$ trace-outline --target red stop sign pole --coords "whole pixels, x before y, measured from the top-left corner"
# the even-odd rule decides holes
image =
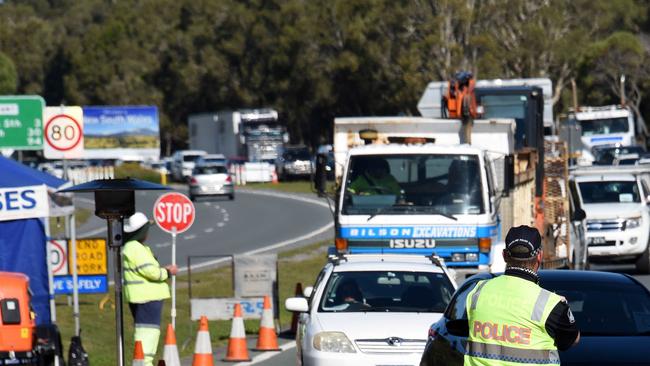
[[[171,192],[160,196],[153,206],[153,216],[158,226],[164,231],[172,234],[172,265],[176,265],[176,239],[177,233],[182,233],[189,229],[193,223],[195,218],[195,209],[193,204],[189,198],[183,194],[175,192]],[[171,298],[172,302],[171,311],[172,325],[175,330],[176,306],[176,276],[172,274],[172,291]]]

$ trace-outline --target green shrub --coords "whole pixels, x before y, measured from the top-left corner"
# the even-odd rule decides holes
[[[161,174],[157,171],[145,168],[136,163],[124,163],[121,165],[115,167],[115,178],[126,178],[128,177],[147,181],[155,183],[161,183]]]

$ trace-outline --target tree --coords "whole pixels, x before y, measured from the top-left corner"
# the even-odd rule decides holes
[[[592,86],[596,88],[601,87],[606,87],[610,94],[615,96],[620,100],[625,99],[626,103],[636,114],[637,126],[637,132],[647,135],[647,127],[641,113],[641,103],[644,96],[643,92],[650,84],[650,55],[636,35],[626,32],[616,32],[606,39],[591,45],[588,62],[591,70],[589,78],[594,80]],[[625,79],[624,88],[621,88],[621,77]]]
[[[4,54],[0,52],[0,95],[5,94],[15,94],[17,88],[17,84],[18,78],[15,67],[13,61],[9,57]]]

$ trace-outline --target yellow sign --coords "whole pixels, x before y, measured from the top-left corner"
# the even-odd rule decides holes
[[[105,239],[77,239],[77,271],[78,275],[96,275],[107,274],[107,248]],[[71,256],[72,250],[67,251]],[[69,263],[72,264],[72,261],[70,257]],[[68,245],[72,245],[70,241]]]
[[[20,334],[21,338],[28,338],[29,336],[29,328],[21,328],[21,330]]]

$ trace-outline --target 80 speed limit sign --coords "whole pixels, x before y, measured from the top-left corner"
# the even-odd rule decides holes
[[[45,142],[44,147],[44,154],[47,159],[72,159],[81,158],[83,154],[83,112],[81,107],[77,106],[69,107],[46,107],[44,115],[44,138]]]

